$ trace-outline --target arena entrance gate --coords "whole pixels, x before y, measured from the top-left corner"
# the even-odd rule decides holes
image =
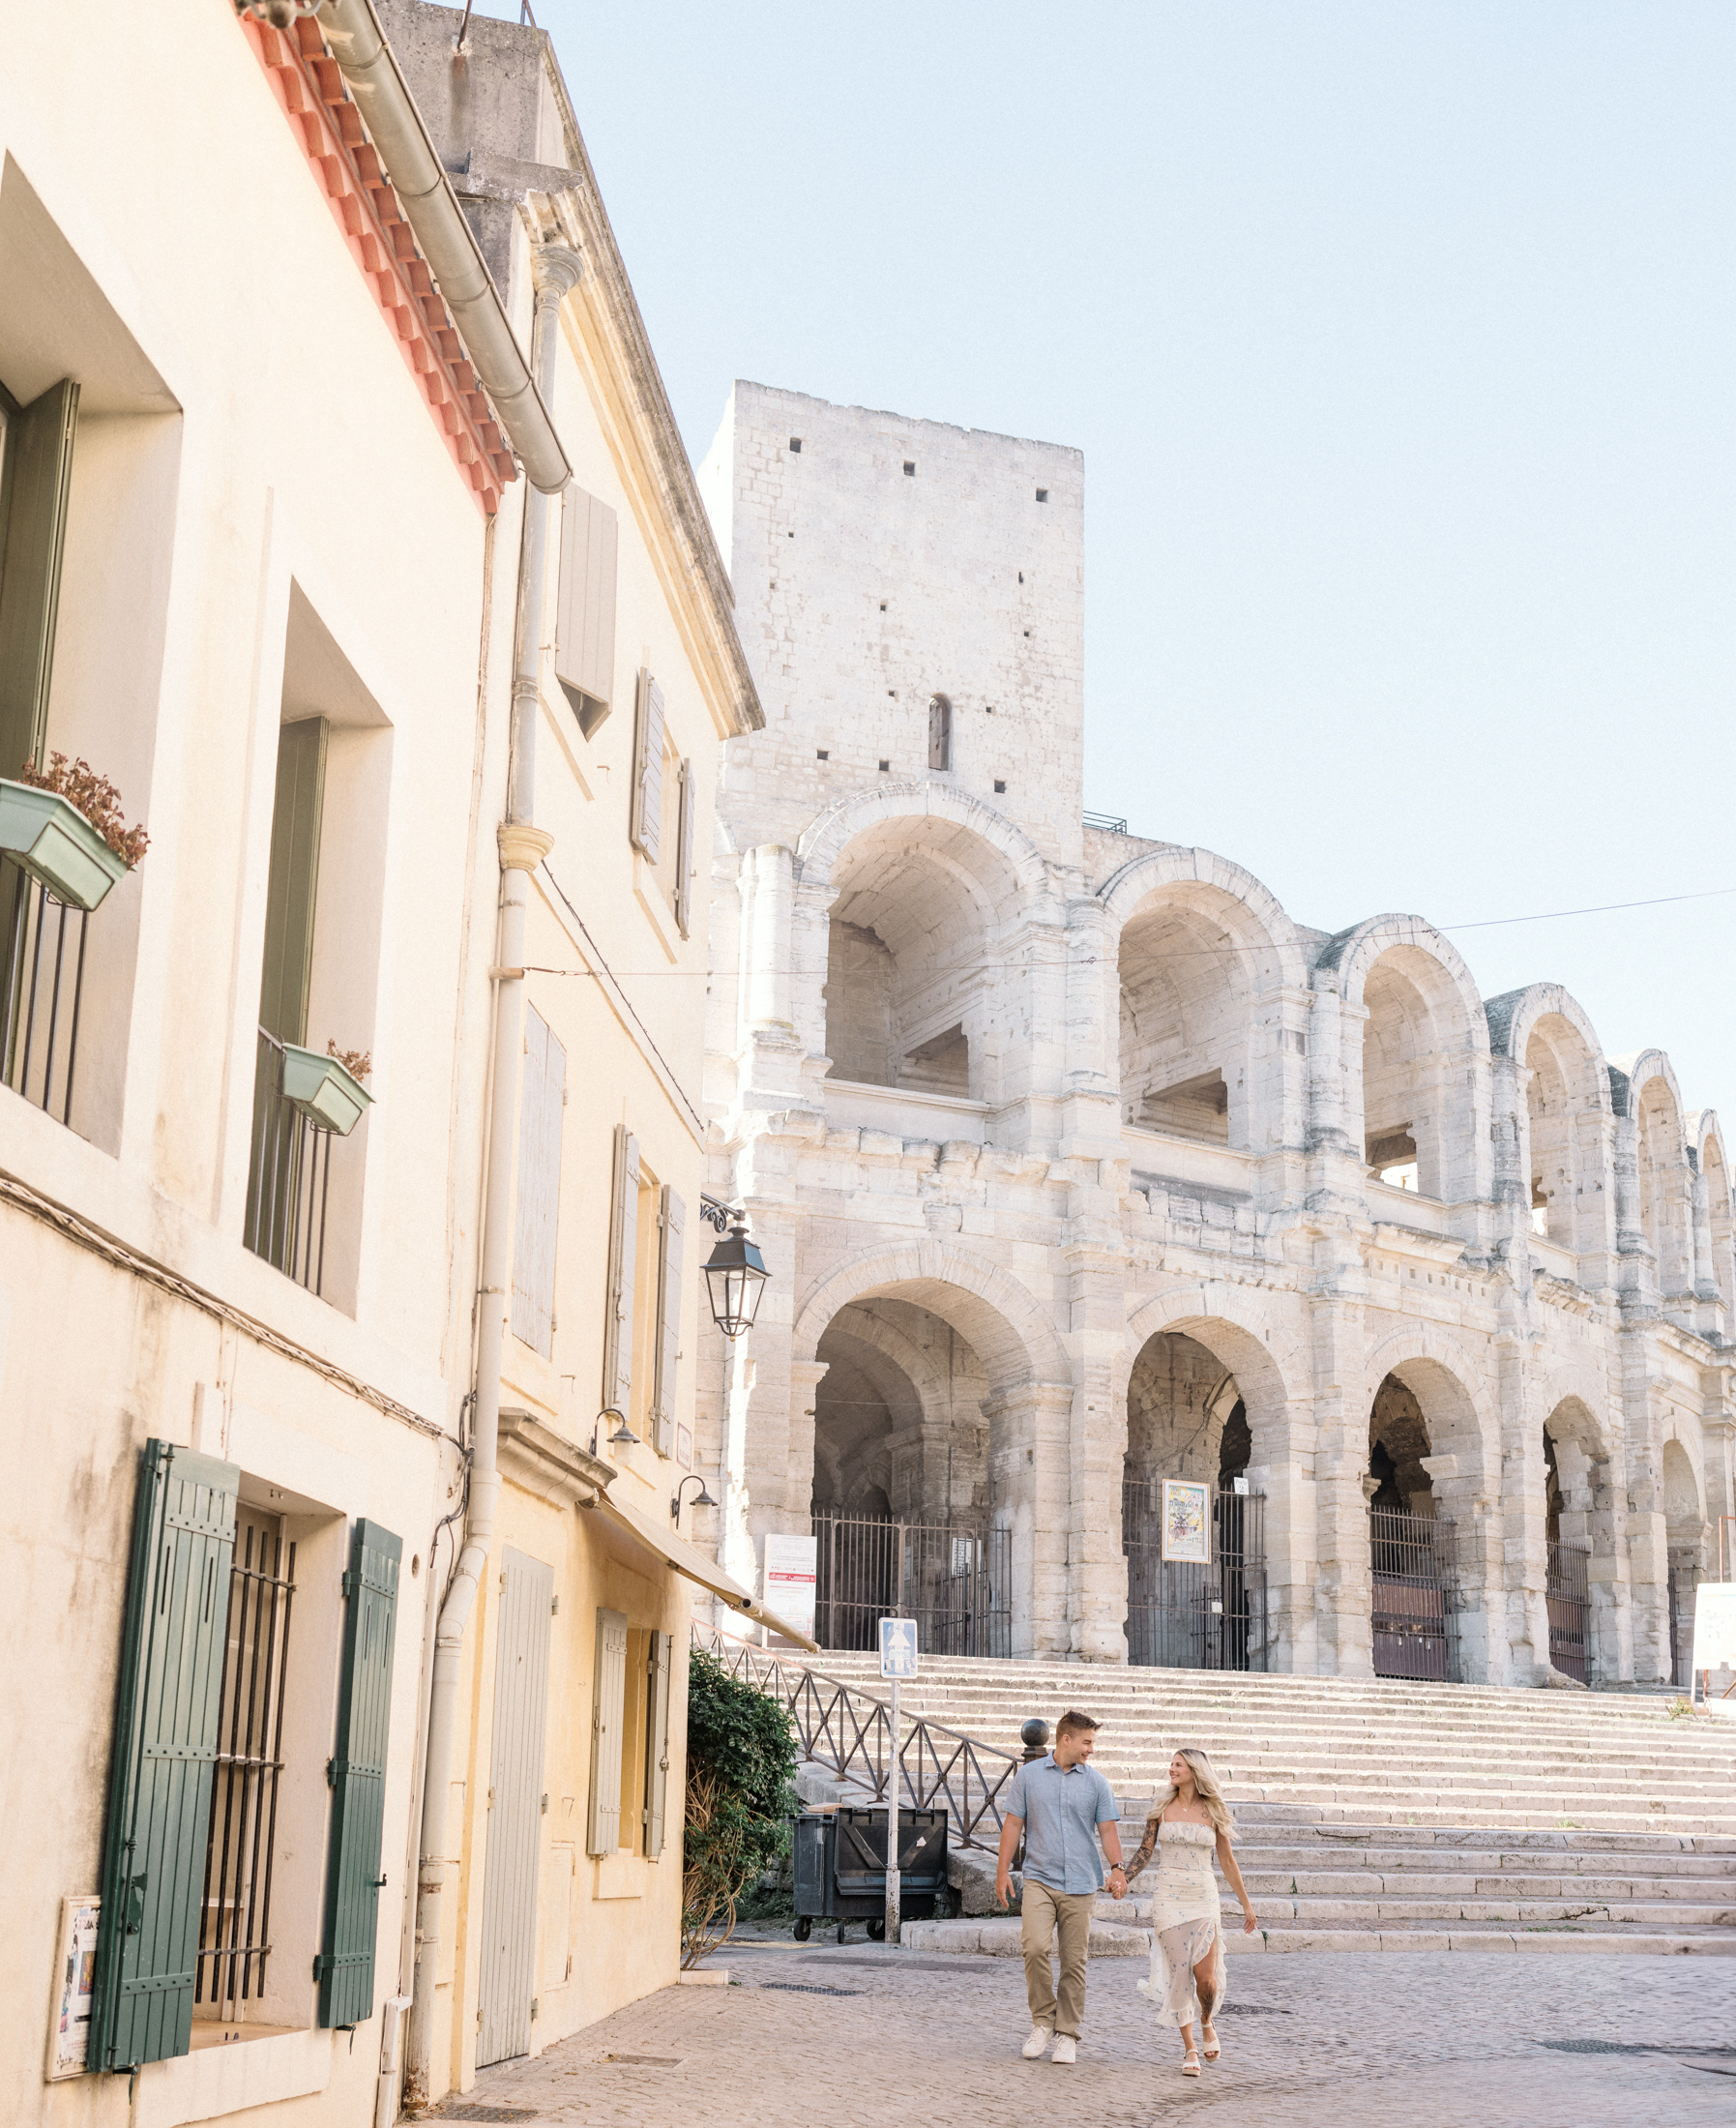
[[[1267,1570],[1263,1494],[1212,1489],[1212,1558],[1205,1564],[1164,1561],[1162,1550],[1162,1480],[1125,1484],[1123,1490],[1123,1544],[1128,1566],[1129,1608],[1126,1628],[1131,1665],[1248,1671],[1268,1669]]]
[[[889,1614],[917,1619],[921,1650],[933,1655],[1010,1658],[1012,1651],[1011,1530],[956,1523],[927,1525],[889,1519],[850,1519],[816,1514],[811,1524],[816,1541],[816,1639],[825,1649],[870,1650],[878,1645],[878,1620]]]

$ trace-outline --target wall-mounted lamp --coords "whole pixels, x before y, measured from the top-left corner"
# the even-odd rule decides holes
[[[617,1422],[614,1431],[606,1437],[610,1445],[638,1445],[641,1439],[632,1430],[626,1415],[617,1406],[609,1405],[601,1410],[594,1425],[591,1440],[591,1454],[596,1455],[602,1427],[604,1421],[612,1419]]]
[[[689,1484],[697,1484],[700,1489],[692,1503],[697,1507],[714,1507],[718,1504],[710,1495],[702,1476],[696,1473],[691,1473],[679,1481],[670,1508],[672,1522],[679,1522],[683,1493]]]
[[[701,1197],[700,1217],[714,1226],[721,1237],[704,1267],[713,1318],[723,1335],[733,1340],[752,1327],[763,1289],[770,1276],[758,1248],[749,1237],[747,1214],[708,1197]]]

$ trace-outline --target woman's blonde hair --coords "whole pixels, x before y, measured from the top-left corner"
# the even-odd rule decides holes
[[[1197,1748],[1178,1747],[1175,1755],[1186,1760],[1192,1770],[1198,1798],[1205,1807],[1214,1828],[1222,1835],[1232,1836],[1235,1828],[1231,1812],[1206,1754]],[[1160,1817],[1179,1792],[1172,1783],[1159,1799],[1157,1809]]]

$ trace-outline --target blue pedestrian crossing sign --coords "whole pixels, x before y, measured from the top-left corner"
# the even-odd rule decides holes
[[[918,1670],[917,1621],[909,1618],[882,1617],[879,1622],[880,1674],[885,1679],[914,1680]]]

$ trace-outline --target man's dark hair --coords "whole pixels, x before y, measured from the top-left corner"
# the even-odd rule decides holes
[[[1057,1740],[1068,1733],[1096,1731],[1101,1726],[1097,1720],[1077,1710],[1069,1710],[1060,1717],[1056,1730]]]

